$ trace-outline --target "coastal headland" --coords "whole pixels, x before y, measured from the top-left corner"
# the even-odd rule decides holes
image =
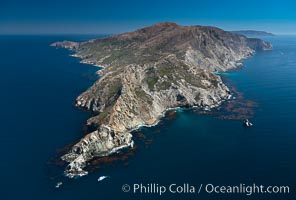
[[[219,106],[223,102],[231,98],[232,92],[215,72],[223,72],[235,69],[242,65],[242,60],[251,56],[257,51],[271,50],[273,45],[260,39],[250,38],[214,27],[202,26],[183,26],[170,22],[166,22],[143,28],[135,31],[92,40],[80,43],[68,41],[56,42],[52,46],[70,49],[74,52],[74,56],[81,58],[81,62],[103,67],[99,72],[100,78],[90,88],[78,96],[76,100],[76,106],[94,113],[93,117],[87,120],[87,125],[95,127],[95,131],[88,134],[72,147],[70,151],[62,156],[62,160],[69,163],[65,170],[65,174],[69,177],[82,176],[88,173],[85,169],[87,162],[94,158],[107,156],[128,147],[133,148],[134,143],[131,131],[135,130],[142,126],[152,126],[158,123],[159,119],[170,109],[178,107],[195,107],[201,109],[208,109]]]

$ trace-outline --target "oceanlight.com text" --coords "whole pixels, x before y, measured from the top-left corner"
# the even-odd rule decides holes
[[[210,195],[229,194],[241,194],[249,196],[256,194],[290,194],[290,186],[282,186],[275,185],[271,186],[267,186],[254,183],[249,185],[241,183],[236,185],[217,185],[209,183],[207,184],[191,184],[187,183],[179,184],[173,183],[168,185],[164,185],[156,183],[150,183],[146,184],[142,183],[137,183],[133,184],[124,184],[122,187],[122,191],[126,193],[141,194],[152,194],[163,195],[167,193],[176,194],[195,194],[206,193]]]

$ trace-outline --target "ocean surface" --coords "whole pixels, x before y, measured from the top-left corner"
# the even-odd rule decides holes
[[[58,150],[76,141],[84,135],[83,127],[90,114],[79,110],[74,107],[75,98],[92,84],[96,78],[96,67],[79,63],[79,59],[68,56],[72,53],[63,49],[57,49],[49,46],[50,43],[61,40],[83,41],[99,36],[67,35],[65,36],[0,36],[0,149],[1,153],[0,176],[0,198],[4,200],[35,199],[49,200],[56,199],[70,200],[93,199],[227,199],[233,200],[248,199],[280,200],[295,199],[296,181],[296,79],[296,36],[282,36],[263,38],[273,43],[274,49],[271,51],[258,53],[245,61],[242,69],[221,75],[248,99],[257,104],[250,119],[255,126],[248,128],[243,128],[241,120],[223,120],[213,115],[199,115],[192,111],[178,110],[171,119],[164,119],[159,126],[139,130],[150,140],[145,142],[126,160],[112,163],[105,167],[94,171],[82,178],[70,179],[63,177],[62,172],[63,168],[55,164]],[[247,196],[246,194],[208,194],[202,189],[200,194],[147,194],[123,193],[122,184],[141,184],[145,185],[154,183],[167,186],[173,183],[181,186],[185,183],[196,186],[210,184],[224,186],[241,184],[250,185],[254,184],[269,186],[290,186],[290,194],[264,194]],[[111,177],[100,182],[96,181],[103,174]],[[55,184],[63,180],[63,185],[56,190]]]

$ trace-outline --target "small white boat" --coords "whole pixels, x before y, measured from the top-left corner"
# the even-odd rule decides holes
[[[247,118],[244,122],[244,125],[248,127],[253,126],[253,125]]]
[[[58,182],[55,187],[58,188],[63,184],[62,182]]]
[[[99,182],[107,178],[109,178],[109,176],[102,176],[98,178],[98,182]]]

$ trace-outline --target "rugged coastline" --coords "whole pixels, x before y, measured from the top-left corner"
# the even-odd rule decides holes
[[[76,101],[76,106],[95,113],[94,117],[88,119],[87,124],[97,127],[95,131],[91,132],[73,146],[69,153],[65,154],[62,159],[69,163],[65,171],[68,177],[82,176],[88,174],[84,169],[88,161],[95,157],[107,156],[124,148],[133,147],[134,143],[130,132],[141,126],[148,126],[155,125],[169,108],[182,107],[213,108],[231,97],[231,91],[214,72],[234,69],[241,65],[240,61],[252,55],[257,51],[268,50],[272,49],[272,45],[259,39],[254,39],[224,31],[214,27],[192,26],[182,26],[169,22],[158,24],[135,31],[80,43],[65,41],[52,44],[52,46],[66,48],[75,52],[75,56],[81,58],[81,62],[104,67],[99,72],[101,78],[92,86],[78,97]]]

